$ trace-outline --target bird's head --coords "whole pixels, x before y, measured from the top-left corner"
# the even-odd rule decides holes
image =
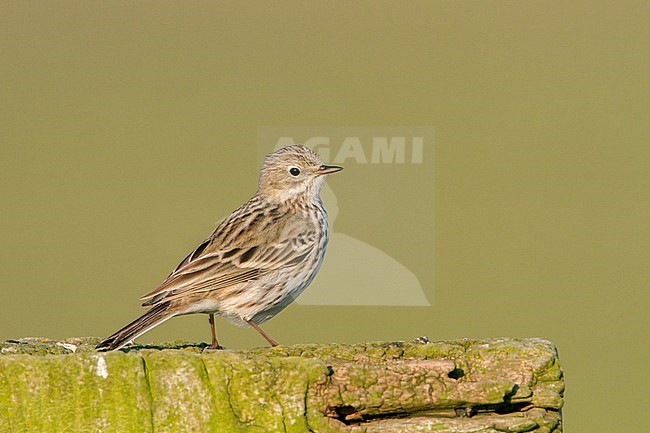
[[[313,199],[317,197],[324,182],[326,175],[340,171],[343,167],[337,166],[325,165],[318,155],[303,145],[292,145],[277,150],[267,155],[260,173],[258,193],[270,199],[274,199],[278,201],[285,201],[300,197],[307,199]]]

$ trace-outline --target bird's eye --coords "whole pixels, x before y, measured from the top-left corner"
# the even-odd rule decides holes
[[[300,169],[296,167],[292,167],[289,169],[289,173],[294,177],[297,177],[300,173]]]

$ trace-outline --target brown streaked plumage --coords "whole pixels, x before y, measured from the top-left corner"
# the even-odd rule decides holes
[[[214,315],[223,316],[238,325],[250,324],[274,347],[277,343],[257,326],[273,317],[293,301],[311,282],[320,268],[328,241],[327,215],[319,196],[320,190],[327,174],[340,171],[342,167],[324,165],[318,155],[301,145],[292,145],[268,154],[260,174],[257,193],[247,202],[227,217],[206,240],[184,259],[160,286],[143,296],[143,306],[151,307],[147,313],[99,343],[97,348],[111,350],[119,349],[154,327],[174,316],[197,313],[208,313],[212,332],[212,347],[218,347],[214,326]]]

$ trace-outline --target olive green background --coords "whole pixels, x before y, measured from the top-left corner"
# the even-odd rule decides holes
[[[258,168],[256,140],[258,127],[266,125],[427,125],[435,128],[435,146],[425,148],[423,165],[351,165],[328,181],[338,198],[337,230],[388,253],[418,276],[432,307],[334,307],[294,305],[264,326],[281,343],[407,339],[426,334],[431,340],[503,336],[543,336],[557,343],[566,373],[566,430],[572,432],[614,432],[624,416],[627,432],[647,431],[648,363],[650,154],[647,2],[361,2],[333,4],[328,2],[4,2],[0,3],[0,194],[1,338],[33,336],[59,337],[109,334],[141,313],[138,297],[155,286],[227,214],[254,193]],[[205,316],[175,318],[145,336],[142,341],[177,338],[208,340],[209,332]],[[228,348],[249,347],[264,343],[255,332],[219,322],[219,336]]]

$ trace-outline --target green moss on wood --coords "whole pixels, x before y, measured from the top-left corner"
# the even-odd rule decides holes
[[[34,338],[0,342],[0,432],[40,432],[61,431],[90,432],[276,432],[459,432],[463,431],[498,432],[560,432],[564,385],[562,370],[552,343],[539,339],[498,339],[477,341],[465,340],[446,342],[378,342],[354,344],[299,345],[236,351],[214,351],[201,344],[174,342],[132,347],[119,352],[99,353],[94,350],[96,338],[78,338],[61,341]]]

